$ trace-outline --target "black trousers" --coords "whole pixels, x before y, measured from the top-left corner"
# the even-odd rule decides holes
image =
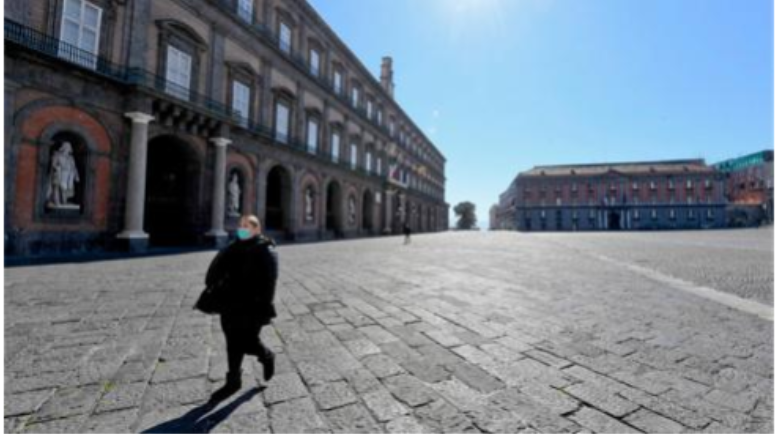
[[[260,361],[268,360],[272,354],[270,350],[264,346],[260,339],[260,332],[263,324],[250,316],[234,314],[221,314],[221,324],[226,340],[227,357],[229,373],[236,376],[240,371],[243,359],[245,355],[250,355],[257,356]]]

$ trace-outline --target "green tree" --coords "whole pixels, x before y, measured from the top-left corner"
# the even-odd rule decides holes
[[[456,228],[462,230],[470,230],[474,228],[477,222],[476,215],[476,205],[469,201],[465,201],[456,205],[453,210],[457,217]]]

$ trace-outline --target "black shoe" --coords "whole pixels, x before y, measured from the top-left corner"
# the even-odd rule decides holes
[[[219,389],[214,392],[211,396],[210,401],[213,402],[219,402],[224,400],[230,396],[234,394],[240,390],[242,386],[241,379],[241,371],[236,374],[228,373],[226,383]]]
[[[273,377],[275,370],[275,356],[273,353],[269,352],[267,356],[262,360],[259,361],[263,364],[264,380],[269,381]]]

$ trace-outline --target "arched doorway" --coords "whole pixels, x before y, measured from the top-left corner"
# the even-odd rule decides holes
[[[336,181],[332,181],[327,185],[325,211],[325,230],[332,232],[335,237],[341,236],[342,226],[342,196],[340,184]]]
[[[146,182],[145,230],[149,235],[149,243],[153,246],[177,246],[194,245],[197,241],[196,221],[199,209],[198,203],[201,162],[194,150],[187,142],[177,136],[163,135],[149,141],[148,152]]]
[[[621,224],[621,214],[617,211],[610,211],[608,215],[608,229],[613,230],[620,230],[622,225]]]
[[[291,216],[290,209],[292,193],[291,190],[291,177],[289,172],[283,167],[279,165],[272,168],[267,175],[266,194],[265,224],[267,231],[276,233],[277,236],[285,237],[290,227],[290,220]]]
[[[362,203],[362,227],[364,232],[368,234],[373,234],[374,230],[374,199],[373,195],[371,191],[367,189],[364,193]]]

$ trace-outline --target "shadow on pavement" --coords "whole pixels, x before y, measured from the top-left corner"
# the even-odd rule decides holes
[[[161,423],[142,432],[145,433],[205,433],[209,432],[217,425],[225,420],[241,405],[247,402],[260,392],[266,388],[262,386],[253,388],[245,392],[241,396],[217,411],[209,415],[206,415],[218,406],[219,402],[209,401],[202,405],[191,410],[185,414],[175,419]]]

